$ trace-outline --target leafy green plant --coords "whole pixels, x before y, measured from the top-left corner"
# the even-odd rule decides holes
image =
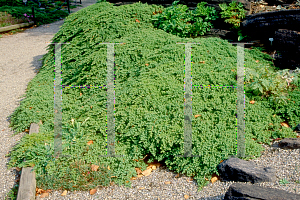
[[[5,199],[6,200],[16,200],[17,199],[17,195],[19,186],[19,184],[15,184],[13,187],[6,196]]]
[[[283,185],[288,184],[289,184],[289,180],[288,182],[285,178],[283,179],[282,179],[278,182]]]
[[[251,84],[247,85],[249,86],[248,90],[251,90],[256,96],[261,95],[262,99],[264,97],[268,97],[276,103],[280,104],[285,103],[286,105],[286,101],[288,98],[288,93],[289,89],[292,89],[292,83],[294,83],[298,81],[298,75],[299,74],[295,73],[291,75],[289,74],[288,70],[280,70],[276,72],[271,68],[268,66],[263,67],[259,65],[257,69],[249,69],[248,67],[246,74],[246,82]]]
[[[245,17],[246,12],[244,9],[242,4],[235,1],[233,1],[228,5],[224,3],[223,4],[219,4],[220,9],[221,7],[222,12],[220,13],[222,18],[224,18],[226,23],[229,23],[233,25],[232,29],[236,30],[238,35],[238,41],[240,41],[243,39],[249,37],[247,36],[243,36],[242,32],[240,28],[240,24]]]
[[[198,4],[196,9],[192,11],[188,10],[188,6],[180,4],[178,5],[176,4],[180,1],[174,1],[171,7],[166,8],[161,14],[154,13],[153,22],[155,27],[163,30],[169,33],[176,35],[180,37],[189,37],[194,36],[203,35],[213,27],[211,21],[216,19],[218,17],[214,8],[210,7],[206,7],[207,2],[202,2]]]
[[[222,10],[221,14],[220,12],[222,18],[225,18],[225,22],[229,23],[233,25],[233,28],[237,28],[240,27],[241,20],[244,18],[245,18],[246,11],[244,9],[242,4],[235,1],[234,1],[230,3],[229,6],[224,3],[225,4],[219,4],[219,6]]]

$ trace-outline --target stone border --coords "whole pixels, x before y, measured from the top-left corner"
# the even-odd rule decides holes
[[[23,23],[9,26],[1,27],[0,29],[0,33],[3,32],[4,32],[20,28],[30,26],[34,24],[34,22],[31,22],[27,23]]]
[[[19,187],[18,191],[17,200],[35,200],[36,186],[36,175],[34,171],[33,172],[33,167],[25,167],[27,168],[22,168],[22,170]],[[32,123],[30,127],[30,129],[29,134],[34,133],[38,133],[39,131],[39,125],[35,123]]]

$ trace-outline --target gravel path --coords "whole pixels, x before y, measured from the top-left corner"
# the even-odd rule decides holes
[[[36,70],[42,65],[42,61],[38,61],[46,53],[46,47],[54,35],[58,30],[65,20],[61,20],[54,23],[26,30],[24,32],[0,38],[0,91],[1,97],[0,106],[1,110],[0,117],[0,134],[1,138],[0,145],[0,153],[1,157],[0,164],[0,199],[4,199],[4,197],[13,186],[17,173],[15,169],[8,170],[6,166],[8,160],[5,156],[26,132],[12,137],[13,132],[9,127],[8,116],[20,105],[20,97],[25,93],[28,83],[36,74]],[[62,191],[54,191],[50,192],[49,196],[43,199],[141,199],[222,199],[226,191],[233,182],[222,182],[218,181],[205,187],[202,192],[197,192],[197,187],[196,182],[183,175],[177,178],[176,174],[163,167],[153,171],[149,176],[140,178],[132,182],[132,188],[119,187],[115,185],[101,189],[98,189],[97,193],[91,196],[88,192],[69,192],[65,197],[61,196]],[[274,183],[268,183],[264,185],[300,194],[299,185],[294,183],[286,186],[282,186],[277,182],[284,177],[286,178],[290,177],[294,180],[299,180],[299,172],[295,172],[295,167],[300,165],[300,150],[276,150],[265,145],[266,148],[265,155],[253,162],[261,166],[272,166],[276,168],[278,180]],[[86,1],[82,0],[83,7],[93,4]],[[73,12],[81,8],[72,9]],[[36,199],[42,199],[38,196]]]
[[[38,61],[43,57],[43,55],[47,53],[46,48],[49,45],[45,42],[51,42],[52,39],[64,22],[64,19],[53,23],[27,29],[23,32],[12,35],[6,35],[0,38],[0,98],[0,139],[1,137],[0,146],[0,154],[1,158],[0,163],[0,199],[4,199],[4,197],[14,185],[14,181],[16,177],[16,170],[8,170],[6,165],[10,158],[5,158],[5,155],[15,146],[25,133],[22,133],[13,137],[12,138],[13,132],[9,126],[8,118],[20,104],[21,99],[20,98],[25,92],[28,84],[31,79],[35,77],[36,73],[36,70],[42,66],[42,61]],[[82,7],[78,7],[70,10],[75,12],[83,8],[96,3],[96,0],[82,0]]]

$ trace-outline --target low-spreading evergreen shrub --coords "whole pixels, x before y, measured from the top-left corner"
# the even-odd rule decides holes
[[[41,119],[43,123],[39,134],[26,135],[9,155],[11,159],[9,163],[10,167],[34,166],[37,174],[37,187],[45,189],[54,189],[83,190],[92,188],[96,185],[107,185],[109,180],[121,185],[131,186],[130,178],[137,175],[134,167],[140,167],[142,171],[146,169],[146,164],[141,160],[148,154],[150,161],[156,160],[165,162],[169,169],[194,177],[200,188],[209,182],[204,179],[210,179],[212,173],[217,172],[216,166],[230,155],[236,154],[236,88],[193,88],[193,115],[202,115],[192,120],[193,130],[193,155],[198,155],[202,157],[175,157],[184,153],[184,73],[185,46],[176,42],[189,42],[202,43],[192,45],[192,85],[236,85],[237,48],[224,40],[216,38],[182,38],[154,28],[151,14],[162,7],[138,3],[116,7],[109,3],[103,2],[85,8],[67,17],[63,25],[51,42],[72,44],[62,44],[61,54],[62,58],[62,85],[106,85],[107,63],[107,45],[101,42],[122,43],[114,45],[115,59],[115,141],[116,155],[124,155],[124,157],[99,157],[106,154],[106,88],[64,88],[62,97],[63,101],[63,154],[70,157],[52,158],[54,135],[54,97],[54,45],[48,45],[48,52],[43,58],[43,65],[36,77],[30,82],[24,99],[11,117],[11,127],[18,132],[24,131],[33,122],[38,123]],[[290,117],[294,122],[299,121],[299,86],[290,91],[289,104],[279,103],[281,112],[289,113],[287,116],[279,116],[278,110],[274,109],[275,104],[268,97],[260,98],[248,82],[245,86],[246,93],[245,136],[246,155],[253,155],[258,158],[263,148],[259,142],[270,144],[271,138],[284,137],[296,137],[290,128],[281,127],[282,117]],[[258,51],[245,49],[245,64],[246,72],[267,66],[274,68],[270,57]],[[258,81],[265,77],[257,77],[250,74],[246,81]],[[92,164],[100,166],[101,170],[91,172],[90,168]],[[260,91],[265,93],[273,89],[272,87]],[[254,104],[248,103],[258,96]]]

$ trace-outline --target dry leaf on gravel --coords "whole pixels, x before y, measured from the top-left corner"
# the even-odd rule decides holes
[[[97,171],[99,167],[99,166],[92,164],[91,167],[92,172],[93,171]]]
[[[165,184],[171,184],[171,182],[170,181],[166,181]]]
[[[184,198],[187,199],[189,198],[189,195],[184,195]]]
[[[90,195],[92,195],[96,193],[97,191],[97,189],[91,189],[90,191]]]
[[[49,196],[49,193],[45,192],[47,193],[42,193],[40,196],[40,198],[43,198]]]
[[[179,177],[179,174],[178,174],[174,177],[177,178]]]
[[[150,168],[146,170],[141,173],[145,176],[149,176],[151,174],[152,168]]]
[[[213,183],[217,181],[218,179],[218,177],[214,176],[216,177],[212,177],[211,179],[211,183]]]
[[[61,195],[61,196],[65,196],[67,194],[67,190],[64,190],[62,194]]]

